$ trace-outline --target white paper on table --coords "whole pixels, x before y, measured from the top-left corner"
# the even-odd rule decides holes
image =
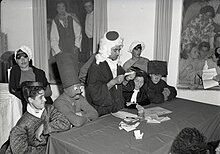
[[[170,120],[171,119],[167,116],[163,117],[157,117],[159,116],[155,114],[151,114],[153,115],[150,115],[146,117],[145,116],[145,120],[147,120],[147,123],[160,123],[164,121]]]
[[[136,139],[142,139],[144,134],[143,131],[141,134],[140,130],[134,130],[134,135]]]
[[[213,76],[214,78],[217,74],[216,68],[212,68],[212,69],[203,70],[202,78],[203,84],[204,89],[206,89],[217,86],[219,85],[217,81],[213,80]]]
[[[140,123],[141,122],[138,122],[132,125],[126,124],[125,122],[121,121],[119,124],[119,128],[120,130],[123,129],[128,132],[129,132],[136,129],[136,127],[138,127]]]
[[[145,117],[149,116],[150,115],[154,115],[155,114],[159,116],[160,115],[162,115],[172,113],[172,111],[165,109],[161,107],[151,107],[153,108],[149,108],[145,109]]]
[[[129,117],[130,118],[135,118],[139,117],[135,114],[124,111],[119,111],[115,113],[110,113],[114,116],[122,119],[125,119]]]

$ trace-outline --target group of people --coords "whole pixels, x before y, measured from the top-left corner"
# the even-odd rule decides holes
[[[190,89],[195,89],[202,85],[201,78],[202,72],[204,69],[208,69],[215,68],[217,73],[217,74],[213,79],[217,81],[220,77],[220,73],[219,71],[220,67],[219,63],[220,59],[220,54],[218,50],[220,46],[219,42],[220,37],[219,10],[220,2],[215,0],[207,0],[203,1],[200,1],[192,3],[187,10],[183,18],[183,22],[181,38],[181,49],[179,65],[179,84],[188,84]]]
[[[50,67],[50,78],[54,79],[55,81],[60,80],[60,76],[56,75],[57,70],[56,55],[61,52],[66,52],[70,53],[73,61],[75,61],[75,65],[78,70],[84,62],[89,59],[93,52],[93,33],[94,7],[93,0],[84,0],[83,3],[86,14],[84,23],[81,23],[79,19],[76,14],[69,11],[68,8],[67,2],[63,0],[58,0],[56,3],[56,8],[57,14],[54,18],[49,20],[47,30],[48,28],[48,49],[50,52],[50,57],[49,61],[51,66]],[[85,25],[84,27],[82,26]]]
[[[140,56],[144,48],[144,43],[136,41],[131,46],[129,51],[132,55],[131,62],[125,63],[123,67],[119,65],[119,59],[120,51],[123,46],[123,40],[117,31],[107,31],[100,41],[100,47],[89,67],[84,85],[85,89],[85,96],[82,95],[82,86],[72,53],[68,52],[60,52],[56,54],[56,60],[63,87],[63,93],[53,101],[50,97],[52,93],[50,85],[43,70],[37,68],[32,65],[32,53],[31,49],[24,45],[15,51],[14,57],[17,64],[13,66],[10,75],[9,89],[11,93],[22,100],[23,114],[17,123],[10,132],[9,143],[6,153],[45,153],[46,142],[50,133],[65,131],[73,127],[79,127],[87,123],[95,120],[100,116],[118,111],[125,107],[132,108],[137,108],[138,105],[144,106],[153,103],[161,103],[175,98],[177,93],[174,87],[168,85],[162,78],[167,75],[167,63],[164,61],[151,61],[146,58]]]

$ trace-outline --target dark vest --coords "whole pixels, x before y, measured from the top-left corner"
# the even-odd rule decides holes
[[[74,53],[75,39],[75,35],[73,27],[73,20],[71,16],[69,16],[67,17],[68,21],[68,25],[65,29],[63,26],[59,21],[59,18],[57,17],[56,16],[54,20],[57,26],[59,37],[59,48],[60,48],[62,52],[67,52]]]

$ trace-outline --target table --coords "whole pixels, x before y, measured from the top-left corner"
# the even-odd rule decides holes
[[[159,104],[151,104],[149,107],[159,106],[169,110],[174,111],[167,115],[172,119],[158,124],[150,124],[145,121],[140,122],[142,123],[136,128],[144,132],[143,140],[136,140],[133,134],[133,131],[127,132],[123,130],[119,130],[118,126],[121,120],[111,115],[110,114],[99,118],[99,119],[80,128],[73,128],[66,132],[59,133],[55,134],[51,134],[48,142],[47,149],[47,154],[79,154],[126,154],[168,154],[173,140],[180,130],[186,127],[195,127],[201,131],[206,136],[208,141],[220,139],[220,107],[213,105],[201,103],[183,99],[177,98],[175,100],[158,105]]]
[[[22,114],[22,105],[21,101],[17,97],[12,94],[9,93],[8,87],[8,83],[0,83],[0,147],[8,139],[10,132],[11,128],[15,125]]]

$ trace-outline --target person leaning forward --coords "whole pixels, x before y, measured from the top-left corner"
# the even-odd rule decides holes
[[[95,59],[91,65],[88,71],[86,91],[86,95],[87,99],[99,113],[99,116],[107,114],[112,112],[116,112],[123,108],[124,108],[124,99],[122,93],[122,85],[124,81],[124,74],[125,72],[122,67],[118,65],[119,59],[120,51],[123,45],[123,40],[120,36],[117,31],[109,31],[104,34],[104,37],[100,41],[100,47],[98,52],[95,56]]]

